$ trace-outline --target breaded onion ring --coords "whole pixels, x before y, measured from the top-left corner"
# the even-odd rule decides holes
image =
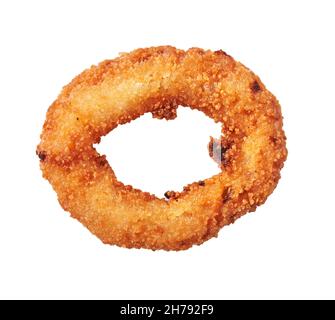
[[[278,101],[265,87],[255,74],[221,50],[213,52],[195,48],[185,51],[166,46],[136,50],[112,60],[107,60],[83,72],[64,88],[58,98],[49,108],[37,152],[43,174],[57,192],[60,204],[93,233],[105,243],[124,247],[175,250],[187,249],[194,244],[200,244],[217,234],[221,227],[231,223],[247,212],[255,210],[273,191],[280,177],[280,171],[286,158],[285,136],[282,127],[282,116]],[[222,172],[206,180],[193,183],[185,187],[183,192],[168,192],[166,200],[125,185],[118,181],[105,156],[101,156],[93,147],[101,138],[119,125],[129,122],[147,112],[151,112],[157,118],[175,119],[178,104],[200,110],[217,122],[222,122],[222,137],[218,140],[212,139],[209,145],[209,152],[222,168]]]

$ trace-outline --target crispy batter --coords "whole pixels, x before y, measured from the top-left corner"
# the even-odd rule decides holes
[[[273,191],[280,177],[280,172],[287,155],[280,108],[278,101],[265,87],[256,75],[221,50],[213,52],[195,48],[185,51],[166,46],[136,50],[112,60],[107,60],[83,72],[65,87],[55,102],[49,108],[37,152],[44,177],[49,180],[58,195],[60,205],[105,243],[131,248],[141,248],[175,250],[187,249],[194,244],[200,244],[217,234],[221,227],[231,223],[247,212],[255,210]],[[208,179],[188,185],[181,193],[167,194],[168,200],[162,199],[125,185],[118,181],[106,158],[97,153],[93,145],[118,125],[128,122],[149,111],[156,117],[172,119],[176,116],[175,109],[178,105],[198,109],[222,124],[222,137],[216,145],[224,146],[222,172]],[[212,140],[212,153],[217,154]]]

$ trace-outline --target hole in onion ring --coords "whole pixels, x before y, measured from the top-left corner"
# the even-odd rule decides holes
[[[95,146],[99,154],[105,154],[119,181],[127,185],[131,185],[135,188],[148,192],[162,198],[166,195],[167,199],[177,192],[182,191],[184,186],[193,182],[197,182],[204,186],[204,180],[220,172],[220,168],[210,157],[208,151],[208,144],[211,137],[221,137],[221,123],[216,123],[200,111],[188,108],[180,107],[177,110],[177,118],[172,121],[163,120],[152,118],[152,114],[148,113],[128,123],[118,127],[102,139],[100,144]]]

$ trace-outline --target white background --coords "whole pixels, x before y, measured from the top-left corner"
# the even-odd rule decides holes
[[[172,298],[176,299],[273,298],[335,298],[335,275],[334,142],[335,90],[334,1],[169,1],[2,1],[0,5],[0,129],[2,146],[0,161],[0,298],[90,298],[135,299]],[[218,237],[184,252],[133,250],[104,245],[81,225],[62,210],[49,183],[42,178],[35,152],[46,111],[63,86],[84,69],[104,59],[116,57],[119,52],[126,52],[136,48],[167,44],[184,49],[194,46],[216,50],[221,48],[252,69],[278,98],[282,106],[289,153],[278,187],[265,204],[221,231]],[[207,155],[206,146],[210,132],[216,131],[209,120],[184,108],[175,123],[145,118],[116,130],[103,140],[98,150],[106,153],[121,180],[160,195],[165,190],[181,188],[184,184],[210,176],[217,170]],[[132,137],[136,137],[136,162],[130,148]]]

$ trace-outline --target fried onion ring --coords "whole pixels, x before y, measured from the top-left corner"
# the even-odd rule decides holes
[[[37,150],[43,175],[51,184],[57,193],[61,206],[105,243],[131,248],[178,250],[186,249],[195,244],[200,244],[218,234],[220,228],[233,222],[238,218],[262,204],[275,188],[280,177],[280,171],[286,158],[285,135],[282,129],[282,117],[279,103],[255,74],[221,50],[213,52],[195,48],[184,51],[168,46],[134,50],[113,60],[107,60],[83,72],[64,88],[58,98],[49,108]],[[111,130],[148,112],[159,118],[172,119],[176,117],[176,108],[180,105],[199,110],[222,124],[222,136],[218,139],[210,139],[209,152],[222,168],[220,173],[203,181],[193,183],[185,187],[183,192],[167,192],[167,200],[125,185],[118,181],[105,156],[98,154],[93,145],[99,143],[101,136],[108,134]]]

